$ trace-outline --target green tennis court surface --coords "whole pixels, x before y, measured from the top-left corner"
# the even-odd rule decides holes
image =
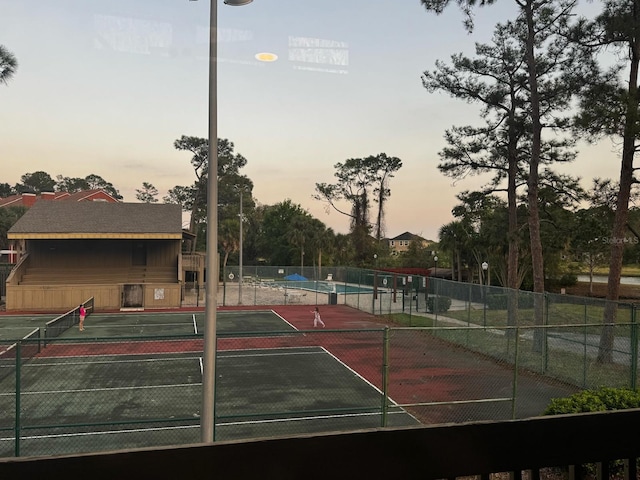
[[[146,335],[180,335],[199,334],[204,332],[205,320],[205,312],[189,313],[128,313],[100,314],[89,315],[85,323],[85,332],[79,332],[77,326],[70,328],[59,337],[64,338],[109,337]],[[217,331],[222,333],[227,332],[269,332],[295,330],[291,325],[271,310],[254,310],[250,311],[222,311],[217,313]],[[53,319],[55,315],[47,316],[0,316],[0,342],[19,339],[39,327],[43,329],[48,321]]]
[[[0,342],[15,340],[22,338],[36,328],[42,328],[45,326],[46,322],[51,320],[57,315],[26,315],[14,316],[2,315],[0,318]]]
[[[22,366],[20,394],[20,455],[47,455],[198,442],[202,392],[201,356],[193,353],[148,354],[140,355],[107,355],[54,357],[38,356]],[[321,346],[300,348],[242,349],[218,352],[216,398],[216,440],[227,440],[380,427],[382,393]],[[0,381],[0,456],[14,456],[15,396],[15,380],[9,377]],[[416,425],[417,421],[398,407],[390,406],[386,425],[393,426]]]
[[[0,456],[50,455],[199,442],[202,393],[202,335],[205,320],[203,312],[186,314],[150,313],[94,314],[88,318],[83,333],[75,325],[35,351],[33,342],[22,341],[25,354],[32,349],[16,376],[16,364],[8,354],[0,366]],[[384,423],[389,426],[417,425],[417,420],[395,405],[383,405],[383,393],[322,346],[322,338],[296,330],[289,322],[271,310],[217,312],[217,327],[221,341],[218,348],[216,370],[216,440],[245,439],[380,427]],[[18,317],[26,332],[49,321],[50,317]],[[11,322],[3,322],[2,333],[16,327]]]

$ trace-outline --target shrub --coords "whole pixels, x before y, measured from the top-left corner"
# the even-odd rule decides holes
[[[499,310],[506,310],[507,308],[509,295],[505,294],[493,294],[491,295],[487,295],[486,301],[488,309]],[[527,309],[529,308],[533,308],[534,298],[534,294],[520,293],[518,295],[518,307]]]
[[[550,403],[544,411],[544,415],[569,414],[573,413],[590,412],[636,408],[640,408],[640,392],[622,388],[616,388],[602,387],[595,390],[586,390],[572,395],[568,397],[552,399]],[[617,460],[610,462],[610,470],[614,478],[620,477],[624,471],[624,465],[622,461]],[[596,471],[595,464],[584,464],[587,472],[595,475]]]
[[[545,280],[545,287],[549,288],[552,291],[558,290],[564,287],[576,286],[577,282],[577,276],[573,273],[566,273],[558,278],[550,278]]]
[[[544,415],[567,414],[572,413],[591,412],[635,408],[640,408],[640,393],[629,389],[603,387],[595,390],[586,390],[572,395],[568,397],[552,399],[550,403],[544,411]]]
[[[432,313],[442,313],[448,311],[451,306],[451,298],[446,296],[429,296],[427,303],[427,308],[428,312]],[[437,307],[437,312],[436,312],[435,308]]]

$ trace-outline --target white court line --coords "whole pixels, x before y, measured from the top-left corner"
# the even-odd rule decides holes
[[[244,355],[226,354],[220,356],[220,359],[235,358],[247,358],[258,357],[281,356],[310,355],[319,354],[323,355],[326,353],[320,350],[319,351],[297,352],[284,352],[282,351],[270,353],[260,353]],[[296,350],[307,349],[316,349],[321,347],[305,346],[307,347],[287,347],[280,350],[292,349]],[[252,351],[250,350],[260,351],[255,349],[249,349],[247,350],[237,350],[240,351]]]
[[[109,435],[123,433],[137,433],[154,431],[177,430],[195,428],[200,428],[200,424],[191,426],[191,425],[180,426],[134,429],[105,431],[97,431],[68,434],[35,435],[31,436],[22,436],[21,439],[27,439],[36,440],[41,439],[64,438],[87,436]],[[6,438],[0,438],[0,441],[13,441],[14,437],[8,437]]]
[[[223,426],[229,426],[248,425],[257,424],[280,423],[299,421],[306,421],[321,420],[334,419],[358,417],[371,416],[380,416],[382,412],[376,411],[378,412],[354,413],[350,413],[334,415],[322,415],[302,417],[297,417],[283,418],[264,420],[257,420],[233,422],[219,423],[216,424],[216,428]],[[395,411],[393,412],[388,412],[388,414],[406,414],[406,411]]]
[[[199,357],[200,371],[202,377],[203,374],[203,361],[202,357]]]
[[[129,329],[143,327],[152,327],[159,328],[166,327],[183,326],[190,325],[189,320],[178,323],[150,323],[144,324],[145,323],[128,324],[112,324],[108,325],[92,324],[91,327],[93,329],[123,329],[127,328]]]
[[[196,382],[192,383],[175,384],[155,385],[136,386],[116,387],[92,388],[82,389],[39,391],[22,391],[21,396],[30,395],[53,394],[93,393],[94,392],[115,391],[138,390],[146,389],[165,388],[185,387],[196,386],[201,386],[202,382]],[[11,392],[7,393],[0,393],[0,397],[5,396],[15,396],[15,393]]]
[[[82,365],[84,366],[106,364],[110,365],[115,364],[138,363],[147,362],[164,362],[190,360],[200,357],[197,356],[188,356],[184,357],[173,357],[161,358],[163,357],[156,358],[138,359],[134,358],[125,360],[117,360],[89,361],[65,362],[37,363],[27,363],[20,368],[32,368],[47,367],[51,366],[56,367],[75,365]],[[189,353],[201,353],[199,350],[194,352],[186,352]],[[100,355],[95,357],[101,357]]]
[[[64,438],[120,434],[135,433],[141,433],[157,431],[182,430],[196,428],[201,428],[200,424],[195,425],[182,425],[166,427],[157,427],[134,429],[106,431],[96,431],[76,433],[43,435],[23,436],[20,439],[25,439],[36,440],[41,439]],[[263,420],[254,420],[243,422],[234,422],[216,423],[216,428],[231,426],[290,422],[299,421],[307,421],[369,416],[380,416],[380,412],[372,412],[370,413],[361,413],[334,415],[316,416]],[[14,437],[7,437],[5,438],[0,438],[0,441],[13,441]],[[407,413],[402,411],[397,411],[393,412],[389,412],[389,415],[402,414]],[[194,418],[199,418],[198,414],[194,414]]]
[[[196,316],[194,312],[192,315],[192,317],[194,330],[195,334],[198,334],[197,324],[196,321]]]
[[[325,352],[333,358],[340,364],[350,371],[356,376],[376,390],[382,396],[382,391],[368,380],[361,375],[338,358],[330,352],[324,347],[321,347]],[[399,405],[397,402],[387,395],[388,400],[391,402],[391,406]],[[403,412],[417,420],[412,414],[403,409]]]
[[[279,314],[273,310],[270,310],[270,312],[278,317],[296,331],[298,331],[298,329],[283,317]]]

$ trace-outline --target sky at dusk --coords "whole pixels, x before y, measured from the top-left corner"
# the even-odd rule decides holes
[[[254,181],[254,198],[260,204],[273,204],[289,198],[337,232],[348,232],[349,219],[312,198],[316,182],[334,182],[335,163],[382,153],[401,158],[403,166],[390,183],[391,195],[386,211],[385,232],[389,238],[408,231],[436,241],[440,226],[452,221],[451,210],[460,191],[479,188],[489,177],[452,180],[437,170],[444,131],[452,126],[478,123],[478,108],[440,94],[429,94],[421,84],[421,72],[433,69],[436,59],[447,60],[455,53],[473,54],[474,42],[489,42],[494,24],[512,16],[514,1],[476,10],[476,31],[470,35],[463,28],[461,15],[455,7],[439,16],[426,12],[418,0],[256,0],[243,8],[218,4],[218,137],[229,139],[249,162],[242,172]],[[42,170],[53,176],[84,177],[93,173],[112,183],[128,202],[136,202],[135,192],[145,181],[153,184],[163,197],[174,185],[189,185],[195,180],[188,153],[175,150],[172,143],[183,135],[207,137],[209,84],[208,79],[209,0],[1,0],[0,42],[18,58],[19,66],[14,78],[0,88],[0,181],[15,185],[23,174]],[[577,161],[565,171],[582,176],[586,188],[595,176],[617,179],[620,162],[617,146],[606,140],[596,145],[582,145]],[[278,55],[277,62],[257,62],[256,57],[261,51]]]

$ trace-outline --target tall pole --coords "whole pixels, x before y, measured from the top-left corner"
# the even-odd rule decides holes
[[[239,238],[239,293],[238,305],[242,305],[242,297],[243,275],[243,193],[244,187],[240,185],[239,189],[240,193],[240,200],[239,219],[240,223]]]
[[[218,237],[217,233],[218,219],[217,210],[218,196],[217,173],[218,168],[217,145],[217,0],[210,0],[210,29],[209,72],[209,102],[208,159],[207,222],[206,231],[207,235],[206,266],[207,278],[206,282],[204,346],[203,353],[203,403],[201,413],[201,439],[205,444],[214,442],[215,402],[216,350],[217,306],[218,261],[217,250]]]
[[[487,288],[488,280],[487,271],[489,266],[486,261],[481,264],[483,275],[483,325],[485,328],[487,324],[486,315],[487,292]]]
[[[203,356],[203,401],[201,411],[201,440],[205,443],[212,443],[215,439],[215,403],[217,307],[218,265],[219,256],[217,251],[218,237],[218,216],[217,212],[218,194],[217,174],[218,170],[217,139],[217,0],[210,0],[210,20],[209,24],[210,36],[209,65],[208,158],[207,215],[206,237],[207,241],[206,266],[207,277],[206,286],[205,324]],[[227,5],[244,5],[249,3],[253,0],[224,0]]]
[[[434,272],[435,278],[434,276],[435,286],[434,311],[435,315],[435,320],[437,323],[438,313],[438,303],[439,297],[438,293],[439,293],[438,289],[439,283],[437,279],[437,267],[438,257],[437,255],[433,257],[434,263]]]

